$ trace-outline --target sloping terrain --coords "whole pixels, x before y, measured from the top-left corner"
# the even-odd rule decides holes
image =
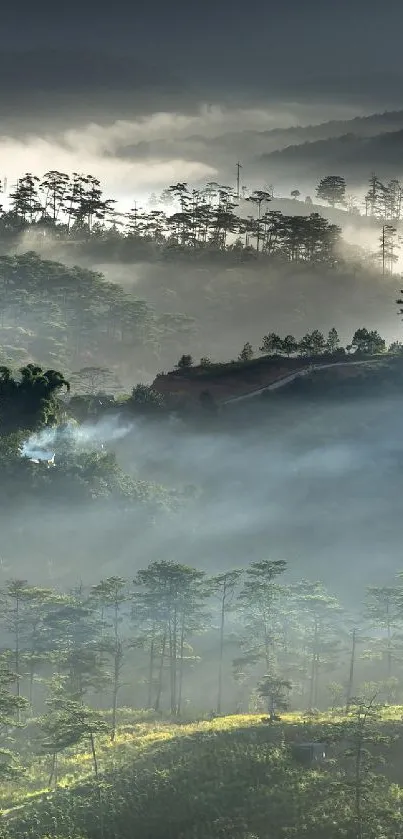
[[[297,833],[322,838],[349,835],[355,820],[355,787],[350,772],[350,761],[344,757],[347,746],[356,749],[354,722],[345,730],[344,741],[335,735],[343,719],[329,714],[313,722],[291,714],[272,727],[256,716],[237,716],[189,725],[166,723],[133,724],[121,729],[115,745],[100,749],[101,789],[82,772],[86,756],[88,765],[92,757],[84,751],[70,756],[70,764],[80,766],[83,778],[50,795],[26,802],[24,807],[5,813],[3,820],[7,838],[42,839],[46,836],[94,838],[112,836],[121,839],[137,836],[147,839],[211,839],[256,836],[263,839]],[[367,805],[365,821],[377,813],[381,796],[385,825],[393,814],[398,818],[399,808],[396,790],[379,776]],[[293,756],[292,743],[327,741],[326,752],[331,759],[321,764],[303,765]],[[400,727],[398,721],[402,709],[390,708],[385,719],[378,722],[378,735],[395,736]],[[396,741],[392,752],[383,749],[388,755],[390,781],[402,780],[401,741]],[[381,766],[377,759],[374,767],[379,773]]]
[[[167,373],[158,374],[151,387],[165,397],[173,396],[191,400],[197,400],[207,393],[218,403],[237,401],[260,395],[270,391],[286,388],[295,392],[295,387],[300,387],[299,378],[308,378],[308,389],[314,383],[316,392],[320,393],[323,384],[327,389],[327,393],[331,395],[333,386],[337,389],[347,379],[366,386],[371,390],[374,383],[389,387],[400,387],[403,367],[400,357],[389,356],[359,357],[355,355],[345,355],[342,359],[324,355],[319,357],[306,358],[302,357],[263,356],[247,361],[235,361],[224,363],[211,363],[195,366],[181,367]]]
[[[245,558],[257,560],[267,556],[286,559],[293,577],[326,578],[327,584],[352,603],[363,582],[375,585],[401,568],[400,504],[403,443],[400,420],[403,388],[401,361],[396,360],[394,369],[377,361],[374,365],[317,372],[311,382],[309,377],[257,399],[242,401],[206,426],[188,427],[179,421],[137,425],[117,446],[119,460],[129,472],[147,475],[164,485],[197,486],[197,500],[187,508],[185,520],[176,520],[172,529],[164,523],[164,550],[187,562],[190,555],[204,568],[243,566]]]
[[[401,177],[403,169],[402,165],[403,129],[367,136],[360,136],[353,132],[294,145],[262,155],[258,164],[268,166],[276,173],[276,179],[289,184],[293,182],[298,184],[298,179],[302,178],[304,183],[309,179],[315,184],[323,177],[334,172],[348,178],[349,185],[358,186],[366,182],[374,168],[381,178]]]

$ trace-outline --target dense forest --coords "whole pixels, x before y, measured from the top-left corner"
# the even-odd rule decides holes
[[[149,302],[87,267],[42,259],[37,252],[16,253],[19,238],[27,233],[73,245],[112,248],[117,260],[192,260],[205,251],[235,262],[252,260],[279,272],[282,266],[327,272],[342,282],[341,230],[317,214],[288,216],[269,210],[270,192],[257,190],[249,196],[250,218],[238,218],[235,191],[212,183],[198,193],[179,183],[162,194],[167,209],[134,210],[123,219],[94,178],[50,172],[41,181],[28,174],[20,179],[0,220],[0,468],[0,600],[0,770],[2,779],[0,837],[92,839],[125,839],[133,834],[133,818],[140,836],[192,839],[266,837],[268,827],[275,839],[303,835],[313,839],[397,839],[401,834],[401,766],[394,756],[384,777],[379,759],[394,754],[403,702],[403,582],[399,558],[389,545],[386,567],[363,562],[357,544],[348,584],[311,557],[315,544],[321,484],[303,448],[331,467],[327,517],[335,519],[345,488],[339,441],[348,425],[354,454],[372,423],[374,392],[400,397],[402,342],[389,340],[363,316],[345,341],[334,327],[271,331],[269,313],[258,343],[245,330],[233,362],[204,353],[199,362],[197,324],[187,313],[163,313]],[[253,366],[314,365],[357,365],[357,376],[340,383],[331,371],[319,380],[313,373],[281,395],[266,395],[255,408],[229,413],[209,393],[209,380],[228,374],[246,380]],[[196,405],[159,390],[132,373],[147,361],[153,355],[155,370],[167,369],[166,356],[177,358],[172,376],[203,380],[203,393]],[[374,202],[373,214],[383,226],[376,254],[361,254],[363,285],[371,272],[386,283],[391,277],[399,242],[386,223],[397,215],[379,216]],[[291,551],[283,534],[275,540],[275,521],[286,498],[308,518],[309,537],[298,519]],[[318,186],[318,196],[332,205],[345,202],[343,182]],[[378,494],[385,484],[395,497],[397,484],[389,471],[376,476]],[[280,430],[287,434],[296,425],[298,438],[286,441],[288,461],[278,445]],[[334,442],[342,471],[332,471]],[[349,411],[355,395],[355,413],[343,416],[342,394]],[[245,288],[238,284],[239,300],[245,301]],[[212,310],[220,298],[211,292]]]
[[[237,798],[249,774],[249,801],[256,802],[257,788],[270,789],[266,779],[280,779],[285,798],[275,792],[268,819],[275,836],[302,820],[320,837],[329,835],[322,805],[327,795],[338,809],[332,836],[353,835],[358,822],[367,835],[397,837],[402,826],[398,790],[390,781],[401,771],[392,745],[399,740],[401,722],[392,722],[402,696],[402,660],[401,639],[403,589],[400,573],[394,585],[367,588],[364,601],[350,614],[319,581],[286,582],[286,562],[266,560],[210,577],[198,569],[162,559],[139,571],[131,582],[113,575],[86,588],[79,584],[68,591],[32,585],[25,580],[10,579],[2,589],[2,631],[4,639],[0,672],[0,702],[2,745],[2,802],[10,832],[2,835],[47,836],[77,836],[129,836],[133,818],[152,836],[173,835],[198,823],[198,836],[222,836],[223,823],[211,824],[217,806],[230,836],[242,836],[243,819],[263,830],[261,804],[252,813]],[[305,789],[299,813],[283,805],[295,784]],[[192,802],[202,792],[206,809],[188,812],[183,799],[185,788]],[[168,825],[161,826],[166,811],[159,773],[163,773],[171,807]],[[379,745],[393,759],[384,778],[379,760]],[[330,747],[334,756],[327,766],[315,763],[314,748],[326,757]],[[152,779],[155,811],[153,819],[144,786]],[[206,780],[211,774],[222,790],[216,799]],[[147,751],[152,745],[156,770],[147,769]],[[189,720],[203,717],[211,723],[189,725]],[[290,715],[289,707],[305,710],[304,716]],[[26,814],[11,806],[25,800]],[[174,768],[179,765],[184,773],[180,782]],[[43,797],[43,789],[56,789],[52,796]],[[274,818],[272,807],[281,809]]]
[[[328,293],[340,319],[349,320],[342,303],[343,287],[353,283],[355,301],[351,316],[357,318],[364,305],[363,321],[373,319],[376,305],[384,306],[381,276],[390,284],[399,252],[398,223],[378,215],[378,197],[373,203],[377,229],[372,247],[354,247],[342,238],[341,229],[317,212],[297,214],[302,205],[294,196],[292,215],[270,209],[271,192],[258,189],[239,199],[234,189],[213,183],[194,190],[185,183],[168,187],[158,200],[154,195],[148,208],[135,207],[128,213],[119,213],[112,199],[104,197],[100,183],[92,176],[73,175],[50,171],[42,179],[27,173],[5,197],[7,208],[0,209],[0,340],[2,364],[17,366],[33,362],[64,370],[69,376],[83,368],[98,367],[110,370],[109,385],[115,393],[123,390],[137,378],[149,380],[188,347],[206,357],[209,347],[220,360],[234,350],[235,339],[248,322],[262,330],[265,307],[274,329],[288,316],[301,323],[300,333],[306,330],[308,288],[312,287],[317,307],[316,320],[328,319],[321,303]],[[331,205],[343,199],[343,183],[335,196],[334,177],[318,185],[318,194]]]
[[[182,252],[233,252],[240,260],[256,255],[276,256],[289,262],[307,262],[336,266],[340,261],[340,228],[316,212],[286,215],[268,208],[273,198],[273,189],[238,190],[213,181],[194,189],[186,183],[178,183],[165,188],[160,196],[151,195],[147,207],[139,207],[136,202],[131,210],[122,213],[116,206],[118,200],[105,197],[99,180],[93,176],[74,173],[72,177],[62,172],[49,171],[41,178],[31,173],[22,176],[8,196],[8,209],[0,208],[0,241],[3,245],[12,243],[27,230],[37,231],[39,236],[55,235],[59,240],[81,243],[91,240],[100,252],[108,248],[120,259],[176,256]],[[392,269],[399,247],[394,224],[399,224],[401,216],[402,187],[396,178],[385,185],[373,174],[365,200],[365,214],[383,223],[385,228],[378,253],[372,254],[372,259],[384,261],[388,270]],[[338,206],[359,215],[356,200],[346,198],[346,184],[343,177],[331,175],[320,181],[317,188],[317,198],[333,207]],[[301,192],[297,189],[290,193],[297,209]]]

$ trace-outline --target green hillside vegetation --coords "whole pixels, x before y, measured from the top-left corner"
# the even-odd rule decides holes
[[[359,366],[335,368],[313,371],[304,377],[298,378],[279,390],[262,394],[262,399],[281,404],[285,400],[307,401],[344,400],[358,400],[378,396],[401,396],[403,385],[403,359],[390,357],[373,358]]]
[[[0,208],[0,243],[10,248],[24,232],[31,231],[43,238],[54,235],[61,244],[70,243],[72,251],[93,253],[95,249],[105,259],[107,254],[116,260],[147,259],[170,258],[193,253],[192,258],[201,257],[208,251],[236,253],[244,259],[256,254],[279,257],[290,261],[335,264],[341,260],[337,251],[341,229],[315,212],[306,215],[306,207],[313,204],[311,199],[306,200],[302,216],[294,212],[299,203],[294,199],[292,214],[288,215],[278,210],[270,211],[269,206],[273,198],[273,188],[245,190],[238,194],[230,187],[212,181],[196,189],[183,182],[170,185],[158,196],[150,196],[148,208],[134,207],[126,213],[119,211],[116,200],[105,196],[100,181],[90,174],[74,173],[72,177],[63,172],[49,171],[41,177],[28,172],[21,176],[10,194],[8,209]],[[399,223],[401,215],[401,186],[396,177],[385,184],[375,174],[369,180],[365,216],[378,221]],[[330,174],[320,180],[317,189],[318,198],[333,207],[338,205],[355,217],[360,215],[356,200],[350,195],[347,203],[345,178]],[[387,265],[395,261],[388,246]],[[295,199],[301,197],[298,189],[290,194]]]
[[[95,366],[109,370],[109,383],[118,394],[136,370],[151,376],[167,358],[171,364],[182,348],[191,345],[202,354],[210,346],[220,359],[225,351],[222,332],[227,320],[243,331],[246,296],[250,314],[270,311],[270,300],[283,292],[284,283],[288,282],[288,300],[297,313],[303,309],[307,283],[334,284],[334,271],[338,274],[340,287],[354,277],[354,285],[365,297],[369,271],[375,279],[381,271],[391,276],[399,246],[392,231],[373,253],[355,252],[341,239],[341,230],[316,213],[309,215],[286,215],[270,209],[271,193],[255,189],[241,205],[232,189],[213,183],[194,191],[186,184],[171,185],[160,198],[164,209],[135,210],[123,215],[115,209],[115,201],[104,197],[100,183],[90,175],[77,175],[71,179],[63,173],[49,172],[41,179],[27,172],[10,195],[10,209],[0,209],[0,362],[17,367],[32,361],[71,373]],[[83,266],[106,264],[113,280],[120,264],[124,287]],[[57,256],[69,265],[40,257],[37,253]],[[140,267],[132,277],[132,264]]]
[[[176,344],[175,323],[187,329],[191,323],[178,315],[159,316],[145,303],[107,281],[99,273],[42,260],[35,254],[0,257],[0,292],[5,313],[0,335],[4,362],[0,368],[0,522],[2,583],[0,592],[0,838],[129,839],[134,830],[141,838],[239,837],[244,839],[400,839],[402,833],[402,781],[398,752],[403,698],[403,579],[396,566],[378,584],[361,573],[357,606],[346,605],[321,579],[306,579],[294,558],[273,560],[267,535],[251,547],[252,530],[239,533],[235,529],[225,547],[203,543],[204,557],[198,549],[197,525],[208,535],[209,514],[213,524],[221,514],[219,498],[208,487],[209,476],[175,490],[148,479],[147,468],[129,475],[114,451],[90,443],[80,450],[73,435],[69,444],[65,421],[113,417],[117,423],[142,417],[135,431],[150,428],[152,415],[160,422],[153,445],[165,426],[191,432],[190,425],[171,423],[173,405],[146,385],[135,385],[125,398],[120,392],[115,377],[123,358]],[[215,376],[223,381],[228,374],[241,382],[260,373],[341,360],[346,369],[358,360],[363,369],[356,374],[372,386],[377,378],[400,391],[402,345],[394,344],[389,349],[379,332],[361,326],[343,349],[335,327],[325,336],[318,330],[299,337],[264,334],[257,359],[250,342],[241,347],[237,361],[214,365],[207,357],[194,366],[191,355],[181,355],[173,378],[203,381],[203,391]],[[318,761],[300,763],[292,744],[299,740],[325,744],[330,754]],[[54,462],[33,456],[38,433],[46,449],[61,432]],[[280,259],[321,263],[320,253],[308,256],[307,242]],[[223,517],[237,507],[238,488],[234,492],[227,482]],[[179,243],[190,253],[184,219],[177,219]],[[324,393],[334,394],[335,371],[324,372]],[[329,271],[336,267],[327,236],[322,241]],[[301,384],[313,396],[318,380],[315,371]],[[17,335],[18,353],[3,337]],[[194,513],[208,511],[200,526]],[[216,246],[226,253],[226,236]],[[200,428],[209,428],[200,410]],[[260,510],[257,492],[252,502]]]
[[[48,836],[70,839],[99,839],[112,836],[121,839],[135,836],[171,839],[197,837],[204,839],[227,838],[302,836],[321,839],[363,836],[377,839],[381,836],[396,839],[401,833],[403,823],[402,792],[397,783],[402,777],[400,716],[403,708],[391,708],[384,714],[357,706],[347,715],[327,714],[315,720],[286,715],[281,723],[267,724],[258,716],[237,716],[199,723],[177,725],[167,722],[132,721],[121,727],[113,745],[100,737],[97,742],[98,782],[89,779],[93,757],[89,748],[70,749],[60,767],[60,790],[50,795],[26,793],[23,807],[4,811],[2,836],[12,839],[22,836],[31,839]],[[294,748],[300,742],[324,743],[326,759],[313,763]],[[45,780],[45,767],[41,761],[27,760],[31,790]],[[2,793],[3,807],[11,802],[13,792],[10,784]],[[382,773],[382,755],[388,753],[387,779]],[[390,760],[390,743],[394,754]]]
[[[159,202],[154,196],[149,211],[135,208],[125,214],[115,209],[116,200],[105,197],[99,180],[90,175],[76,174],[71,178],[65,173],[50,171],[41,178],[28,173],[21,177],[10,197],[10,209],[0,211],[0,242],[12,246],[25,231],[30,230],[44,236],[53,234],[62,242],[80,243],[82,254],[93,249],[123,261],[135,255],[139,258],[177,257],[193,251],[193,256],[211,250],[221,254],[231,248],[240,256],[253,254],[253,242],[258,253],[264,251],[269,255],[277,254],[293,261],[309,261],[330,264],[337,262],[336,252],[341,230],[314,212],[308,217],[287,216],[277,212],[267,212],[272,196],[268,190],[256,190],[247,198],[252,211],[246,219],[236,214],[239,202],[232,188],[215,183],[207,183],[204,188],[193,190],[185,183],[178,183],[165,188]],[[259,208],[259,220],[253,217]]]
[[[402,690],[401,628],[403,620],[402,574],[393,586],[368,587],[361,618],[352,616],[320,582],[282,580],[287,563],[265,560],[209,578],[199,569],[160,560],[139,571],[132,583],[116,576],[63,591],[11,578],[1,591],[3,652],[0,661],[0,736],[2,788],[0,801],[4,839],[39,839],[47,836],[126,839],[138,829],[139,835],[153,837],[286,836],[298,830],[322,839],[364,836],[397,839],[402,828],[401,704]],[[255,713],[220,714],[230,706],[255,708]],[[305,743],[317,751],[310,756],[294,747]],[[217,712],[207,712],[208,702],[213,701]]]
[[[123,291],[119,285],[106,282],[102,274],[79,267],[68,267],[60,263],[41,259],[35,252],[18,256],[0,256],[0,340],[2,364],[21,365],[30,361],[37,361],[52,367],[62,367],[67,373],[93,363],[102,368],[107,360],[113,370],[132,354],[149,347],[150,354],[160,341],[191,326],[191,319],[178,315],[156,315],[148,304]]]
[[[304,372],[304,376],[294,380],[279,390],[265,393],[264,397],[274,399],[279,395],[309,397],[315,396],[326,398],[333,393],[359,396],[374,387],[381,387],[383,392],[400,391],[402,383],[403,344],[395,342],[387,348],[386,342],[378,332],[362,327],[356,330],[349,345],[345,348],[341,345],[337,329],[333,327],[326,337],[318,328],[298,339],[292,335],[282,337],[272,332],[264,336],[257,357],[250,341],[245,344],[236,360],[218,363],[203,357],[197,365],[190,354],[182,355],[173,371],[158,374],[149,393],[150,398],[158,392],[168,408],[175,393],[186,401],[186,397],[200,397],[207,406],[207,398],[218,403],[235,396],[261,389],[300,370]],[[135,396],[133,390],[132,403]]]

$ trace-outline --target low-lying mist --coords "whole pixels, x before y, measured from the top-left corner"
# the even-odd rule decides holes
[[[115,451],[121,467],[138,480],[149,481],[179,490],[182,499],[177,511],[157,514],[147,527],[130,513],[93,502],[80,507],[56,502],[51,509],[35,504],[17,508],[3,523],[0,551],[2,577],[24,576],[34,561],[37,579],[90,584],[113,573],[129,578],[154,559],[172,559],[215,573],[265,558],[286,560],[291,578],[321,579],[350,606],[365,585],[387,583],[401,567],[400,501],[403,448],[399,419],[403,400],[398,397],[379,401],[375,398],[340,404],[328,401],[312,404],[305,400],[288,403],[254,402],[223,415],[213,429],[196,430],[179,420],[134,421],[130,430],[123,423],[121,439],[112,440],[111,424],[107,449]],[[102,423],[88,433],[86,440],[107,439],[106,427]]]
[[[88,450],[103,444],[106,451],[115,451],[121,468],[139,481],[151,481],[181,493],[179,508],[175,512],[154,514],[146,526],[128,511],[95,501],[78,506],[55,498],[50,510],[37,499],[16,501],[13,513],[3,515],[0,542],[2,576],[23,576],[34,562],[38,577],[89,582],[115,572],[127,577],[156,558],[170,558],[213,571],[241,566],[263,557],[287,559],[291,574],[322,579],[348,598],[361,585],[382,580],[400,567],[400,508],[402,443],[399,419],[402,399],[371,399],[337,404],[328,400],[249,403],[204,432],[170,419],[86,425],[75,431],[75,443]],[[184,352],[217,360],[236,358],[247,340],[257,349],[264,335],[271,331],[298,337],[313,329],[337,328],[343,345],[360,325],[378,330],[388,343],[401,337],[395,302],[400,283],[397,276],[383,276],[355,262],[338,269],[255,259],[240,264],[225,253],[222,260],[137,261],[125,265],[111,258],[102,262],[75,249],[69,262],[66,247],[48,237],[34,246],[43,257],[102,271],[106,279],[154,307],[157,314],[181,313],[195,320],[187,331],[164,334],[158,347],[141,346],[138,352],[121,342],[112,363],[127,391],[139,381],[150,381],[159,370],[170,370]],[[26,440],[24,454],[34,459],[40,449],[55,452],[58,446],[54,431]],[[86,363],[86,347],[81,346],[75,369],[88,363],[108,367],[110,344],[101,344]],[[18,323],[9,323],[9,344],[25,341],[20,331],[39,328],[25,309]],[[48,325],[45,321],[37,343],[38,358],[46,344]]]
[[[99,365],[111,364],[127,388],[142,379],[149,381],[162,369],[171,369],[183,353],[190,353],[196,360],[206,355],[217,361],[236,358],[245,342],[250,340],[256,352],[264,335],[271,331],[283,334],[294,334],[297,338],[316,328],[326,332],[335,325],[343,343],[348,344],[356,328],[362,325],[379,330],[388,343],[400,337],[395,302],[400,283],[397,276],[384,276],[363,260],[363,252],[373,253],[379,250],[379,231],[371,220],[339,212],[345,219],[341,252],[343,262],[336,270],[321,264],[288,263],[279,259],[255,258],[240,262],[232,253],[199,258],[190,253],[167,259],[152,259],[144,253],[132,254],[129,262],[122,262],[112,244],[101,246],[96,243],[84,247],[72,242],[64,243],[50,234],[41,236],[31,230],[21,235],[16,251],[19,255],[33,249],[44,259],[58,260],[69,266],[76,265],[101,272],[109,283],[116,284],[130,295],[149,304],[161,320],[159,325],[160,337],[137,348],[134,357],[130,347],[126,358],[100,346]],[[35,329],[28,312],[22,312],[18,328]],[[287,201],[286,213],[294,203],[298,214],[301,202]],[[168,314],[180,317],[174,321],[164,320]],[[322,209],[330,218],[337,211]],[[81,357],[90,348],[81,346]],[[46,341],[46,323],[41,337]],[[6,339],[12,344],[12,333]],[[82,357],[76,361],[84,366]]]
[[[258,410],[244,406],[242,425],[224,433],[190,434],[172,426],[159,429],[157,434],[146,426],[138,427],[119,446],[119,455],[126,468],[148,469],[162,479],[196,484],[202,489],[197,503],[169,534],[170,542],[186,546],[204,567],[226,568],[264,557],[287,559],[292,574],[323,579],[348,597],[356,586],[385,579],[385,575],[394,573],[400,562],[399,490],[403,445],[399,421],[402,399],[396,398],[378,403],[376,399],[340,406],[330,402],[324,405],[294,404],[272,415],[270,403]],[[169,536],[165,531],[165,547]]]

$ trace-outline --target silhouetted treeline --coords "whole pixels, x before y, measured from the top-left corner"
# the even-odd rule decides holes
[[[272,194],[264,190],[254,190],[246,199],[255,210],[243,218],[236,213],[239,202],[232,188],[216,183],[209,183],[202,189],[191,189],[185,182],[173,185],[165,189],[159,201],[168,209],[154,208],[146,210],[136,206],[126,214],[114,209],[115,200],[104,197],[100,182],[94,176],[74,174],[72,178],[64,173],[52,171],[45,174],[42,179],[28,172],[19,180],[10,195],[10,209],[0,215],[0,240],[17,235],[32,227],[45,234],[51,232],[60,239],[108,241],[128,240],[132,244],[152,244],[167,255],[176,250],[199,250],[203,249],[260,252],[294,262],[309,262],[335,265],[339,259],[340,229],[315,212],[308,216],[286,215],[268,209]]]
[[[355,331],[350,344],[343,348],[341,344],[338,332],[333,326],[326,337],[318,328],[310,332],[298,339],[290,334],[283,337],[273,332],[264,335],[258,352],[265,356],[286,356],[287,358],[296,357],[308,359],[324,357],[330,361],[335,361],[351,354],[358,356],[376,355],[386,352],[386,342],[377,330],[369,330],[365,327],[361,327]],[[254,358],[255,351],[251,343],[247,342],[243,347],[238,357],[238,362],[249,362]],[[189,371],[194,365],[193,357],[189,354],[183,354],[176,365],[178,371]],[[211,359],[205,357],[200,360],[199,367],[208,372],[219,367],[225,368],[228,364],[213,364]],[[403,343],[396,341],[388,347],[388,352],[393,355],[403,353]]]
[[[147,208],[138,206],[137,201],[131,210],[123,212],[116,208],[117,200],[104,195],[101,182],[92,175],[75,173],[71,176],[62,172],[50,170],[42,178],[27,172],[17,181],[9,195],[9,209],[0,211],[0,239],[15,236],[32,227],[43,233],[52,232],[58,239],[85,240],[89,237],[95,241],[127,239],[137,243],[154,244],[157,248],[180,249],[252,250],[268,254],[275,254],[289,261],[305,261],[333,263],[341,256],[337,253],[341,230],[316,213],[309,215],[286,215],[278,211],[269,211],[269,205],[273,198],[273,189],[242,190],[242,195],[238,195],[233,187],[211,182],[196,189],[182,182],[166,187],[158,198],[155,194],[150,197]],[[385,223],[400,223],[402,209],[402,185],[396,177],[385,183],[375,174],[371,174],[364,203],[365,214]],[[346,195],[346,181],[341,175],[329,175],[321,179],[316,190],[318,198],[327,202],[333,207],[337,205],[359,215],[357,199]],[[296,200],[301,196],[296,188],[290,195]],[[251,208],[250,214],[243,211],[247,203]]]

